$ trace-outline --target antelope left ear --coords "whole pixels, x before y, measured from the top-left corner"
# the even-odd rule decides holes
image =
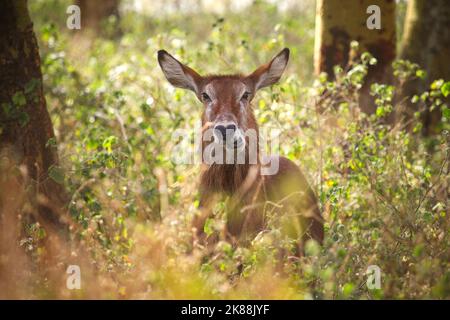
[[[279,80],[287,65],[289,58],[289,48],[284,48],[281,52],[276,55],[270,62],[261,66],[248,76],[249,79],[252,80],[255,86],[255,90],[268,86],[275,84]]]

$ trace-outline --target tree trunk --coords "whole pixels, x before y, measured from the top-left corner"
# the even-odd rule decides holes
[[[119,12],[118,8],[120,0],[103,0],[99,1],[87,0],[77,0],[77,4],[80,8],[81,14],[81,26],[82,30],[85,28],[92,30],[96,32],[100,31],[102,21],[107,18],[111,16],[119,17]]]
[[[359,42],[360,53],[366,51],[370,52],[378,61],[377,65],[370,68],[366,81],[362,89],[360,102],[362,110],[369,112],[373,111],[374,107],[370,105],[368,98],[370,84],[376,81],[385,81],[387,73],[396,54],[395,6],[395,0],[367,0],[353,1],[331,0],[317,0],[316,15],[315,68],[316,73],[326,72],[330,79],[334,79],[333,68],[337,64],[344,68],[350,63],[350,43],[354,40]],[[372,5],[377,5],[381,10],[381,29],[369,29],[366,23],[371,14],[367,14],[367,8]]]
[[[26,191],[26,198],[21,206],[20,212],[23,217],[32,217],[43,225],[51,227],[59,231],[63,230],[65,215],[60,214],[66,211],[67,200],[55,145],[55,137],[50,117],[47,110],[43,90],[39,51],[31,20],[29,16],[26,0],[17,0],[13,1],[0,1],[0,69],[0,186],[5,189],[0,191],[0,213],[7,214],[4,209],[11,206],[8,202],[19,200],[7,190],[7,181],[15,184],[19,182]]]
[[[439,79],[450,80],[450,69],[448,60],[450,56],[450,1],[446,0],[410,0],[408,4],[405,22],[405,29],[403,37],[400,58],[416,63],[427,72],[425,82],[414,80],[406,83],[402,86],[400,95],[405,98],[405,104],[402,109],[403,114],[399,115],[409,119],[416,110],[414,105],[410,103],[410,98],[414,95],[426,90],[434,80]],[[440,110],[437,109],[431,112],[426,112],[423,119],[424,125],[424,134],[431,134],[436,132],[436,125],[439,123],[441,115]]]

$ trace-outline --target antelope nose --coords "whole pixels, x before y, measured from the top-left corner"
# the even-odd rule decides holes
[[[236,129],[236,125],[234,124],[225,124],[227,125],[221,124],[219,124],[214,127],[214,132],[218,138],[219,138],[223,141],[226,141],[228,135],[230,138],[234,136]]]

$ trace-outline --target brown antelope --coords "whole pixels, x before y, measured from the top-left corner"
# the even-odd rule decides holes
[[[177,60],[163,49],[158,52],[159,64],[167,79],[173,86],[193,91],[204,106],[202,121],[203,128],[202,135],[208,130],[212,131],[214,142],[202,140],[202,154],[208,153],[207,148],[213,144],[221,146],[226,154],[233,151],[231,163],[203,161],[200,182],[200,207],[204,208],[203,215],[194,220],[194,225],[201,234],[205,220],[210,214],[210,209],[219,196],[226,196],[227,212],[226,234],[231,239],[247,242],[266,227],[268,219],[281,222],[280,227],[290,237],[296,240],[298,254],[303,253],[303,246],[306,240],[313,239],[322,244],[324,234],[323,221],[314,192],[296,164],[284,157],[278,156],[262,157],[259,151],[259,133],[251,102],[258,90],[276,83],[284,71],[289,58],[289,49],[285,48],[268,63],[261,66],[249,75],[245,76],[240,74],[203,76]],[[267,174],[262,172],[272,160],[278,164],[277,171]],[[245,133],[250,131],[256,132],[256,148],[251,148],[250,136]],[[256,159],[251,163],[251,149],[256,153]],[[239,162],[235,160],[239,154],[244,154],[243,161]]]

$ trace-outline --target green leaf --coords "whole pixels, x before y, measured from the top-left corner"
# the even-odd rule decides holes
[[[442,93],[444,97],[446,97],[450,95],[450,81],[449,81],[447,82],[446,82],[442,85],[441,90]]]
[[[29,122],[30,118],[28,114],[29,113],[24,112],[20,112],[18,116],[18,120],[21,127],[23,127]]]
[[[444,108],[442,111],[443,116],[448,119],[450,119],[450,109],[448,108]]]
[[[109,136],[104,140],[102,144],[103,148],[105,148],[108,153],[111,153],[112,151],[112,147],[117,141],[118,140],[117,137],[113,136]]]
[[[12,98],[13,104],[18,107],[22,107],[22,106],[26,105],[26,98],[23,92],[21,91],[19,91],[15,93]]]
[[[13,106],[9,103],[2,103],[2,105],[1,106],[3,111],[6,116],[9,116],[12,110],[13,110]]]
[[[204,229],[203,231],[207,234],[205,235],[210,236],[213,232],[213,219],[209,218],[208,218],[205,223],[204,225]]]
[[[65,179],[64,173],[61,167],[55,166],[51,166],[48,171],[48,174],[51,179],[60,184],[64,183],[64,179]]]
[[[386,114],[385,109],[384,107],[380,106],[378,108],[377,106],[376,113],[377,117],[381,117],[385,115]]]
[[[45,146],[46,148],[48,147],[52,147],[56,146],[56,139],[53,137],[51,138],[47,141]]]
[[[421,256],[424,250],[424,245],[422,244],[418,244],[420,245],[415,246],[413,252],[413,256],[417,258]]]
[[[431,89],[434,90],[440,89],[444,83],[442,79],[440,79],[433,81],[433,82],[430,86]]]
[[[40,82],[40,80],[36,78],[33,78],[26,84],[24,88],[25,94],[29,94],[34,92],[37,87],[39,86]]]
[[[345,297],[349,297],[353,292],[355,288],[355,285],[352,283],[346,283],[343,287],[343,293]]]
[[[416,71],[416,76],[421,79],[424,79],[426,76],[426,72],[423,70],[420,69]]]

